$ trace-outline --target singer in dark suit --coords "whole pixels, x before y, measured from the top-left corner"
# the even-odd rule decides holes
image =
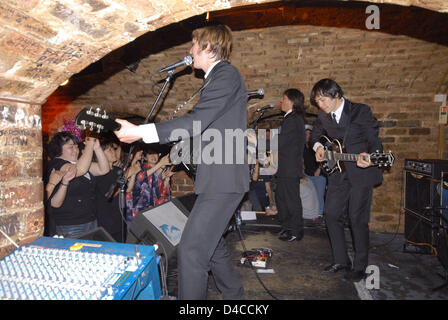
[[[235,270],[223,236],[229,221],[239,205],[244,195],[249,189],[249,168],[247,163],[246,144],[244,134],[247,124],[246,112],[247,104],[247,96],[245,84],[238,70],[228,62],[230,55],[232,40],[231,30],[226,25],[202,27],[193,31],[193,45],[190,51],[194,61],[194,67],[205,72],[204,86],[201,92],[200,99],[191,112],[166,122],[135,126],[126,121],[117,120],[123,127],[115,133],[121,141],[131,143],[142,138],[145,143],[159,142],[164,143],[179,140],[179,135],[172,132],[176,129],[182,129],[186,132],[182,139],[194,136],[194,125],[200,125],[202,153],[195,180],[195,192],[198,196],[185,226],[178,249],[179,299],[206,299],[208,276],[210,270],[224,299],[244,299],[244,293],[242,284]],[[243,135],[242,144],[232,143],[232,147],[223,144],[229,132],[238,132]],[[209,136],[221,136],[221,144]],[[208,153],[213,142],[213,152]]]
[[[285,112],[284,119],[281,125],[278,140],[278,169],[274,177],[276,185],[275,196],[278,213],[278,218],[282,228],[279,234],[279,239],[288,242],[301,240],[304,234],[303,221],[303,210],[300,195],[300,179],[303,175],[303,153],[305,141],[304,102],[304,97],[303,93],[293,87],[284,91],[281,106],[281,110]]]
[[[347,153],[358,154],[357,162],[344,162],[345,171],[331,174],[328,178],[328,187],[326,196],[324,214],[333,253],[333,264],[325,268],[322,273],[327,274],[335,273],[341,270],[345,271],[344,278],[356,282],[365,277],[365,270],[368,265],[369,229],[370,210],[374,186],[381,184],[382,180],[382,170],[371,165],[370,161],[365,158],[369,154],[378,151],[382,152],[382,143],[379,137],[379,125],[370,108],[366,105],[351,102],[343,96],[343,91],[337,83],[330,79],[322,79],[315,84],[312,90],[310,99],[311,103],[319,108],[318,116],[311,134],[310,142],[316,152],[316,160],[321,163],[325,158],[324,148],[319,142],[320,136],[325,135],[332,139],[337,138],[343,140]],[[347,253],[344,229],[344,215],[347,211],[352,233],[352,238],[355,251],[353,267]]]

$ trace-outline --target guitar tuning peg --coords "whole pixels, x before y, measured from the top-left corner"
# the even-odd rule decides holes
[[[96,109],[96,113],[94,115],[97,117],[99,117],[99,114],[101,110],[101,108],[97,107]]]
[[[86,110],[86,114],[90,115],[93,114],[92,107],[90,107],[90,108],[87,112]]]
[[[107,112],[106,114],[106,110],[104,110],[104,112],[102,116],[103,119],[107,119],[108,117]]]

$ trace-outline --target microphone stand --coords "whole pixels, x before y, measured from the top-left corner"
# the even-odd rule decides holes
[[[263,110],[259,110],[261,111],[259,115],[255,120],[251,122],[250,126],[254,125],[253,129],[256,130],[257,128],[258,123],[260,119],[264,116],[264,112],[265,113],[267,109]]]
[[[125,177],[125,170],[129,167],[134,149],[135,145],[134,143],[130,148],[129,152],[124,163],[121,164],[120,167],[119,175],[115,183],[111,187],[109,191],[105,196],[111,199],[118,184],[120,186],[119,199],[119,209],[122,216],[122,220],[126,222],[124,215],[126,207],[125,196],[126,188],[128,180]],[[168,74],[162,87],[145,120],[143,124],[148,124],[151,116],[155,108],[159,102],[166,88],[173,78],[174,70],[167,71]]]

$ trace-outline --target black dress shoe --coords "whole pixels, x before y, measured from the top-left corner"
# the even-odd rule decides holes
[[[299,235],[293,235],[290,231],[286,231],[283,235],[279,237],[280,240],[288,242],[296,241],[300,241],[303,237],[303,233],[302,233]]]
[[[349,271],[350,270],[350,266],[349,265],[337,264],[333,264],[331,265],[326,267],[321,273],[322,274],[332,274],[336,273],[341,270]]]
[[[350,270],[344,274],[344,279],[355,282],[359,282],[360,281],[366,277],[366,275],[365,271],[363,271],[357,270],[359,271],[354,270]]]
[[[283,228],[281,228],[279,232],[278,232],[274,234],[278,237],[282,236],[288,232],[289,231]]]

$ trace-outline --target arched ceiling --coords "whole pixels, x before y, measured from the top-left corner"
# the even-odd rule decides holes
[[[159,29],[189,18],[211,12],[216,12],[216,16],[228,9],[249,6],[255,8],[262,3],[262,10],[268,10],[270,6],[278,7],[279,2],[259,0],[219,0],[215,1],[197,0],[166,0],[162,1],[146,0],[9,0],[0,2],[0,98],[37,104],[42,104],[51,93],[64,81],[115,49],[133,41],[145,33]],[[441,13],[448,14],[448,1],[440,0],[374,0],[362,3],[355,1],[334,0],[330,1],[284,1],[279,4],[306,7],[318,6],[331,8],[335,4],[353,4],[366,6],[370,3],[387,4],[418,7]],[[248,27],[267,26],[259,13],[252,16]],[[441,28],[447,29],[445,23]],[[157,46],[161,44],[150,43]]]

